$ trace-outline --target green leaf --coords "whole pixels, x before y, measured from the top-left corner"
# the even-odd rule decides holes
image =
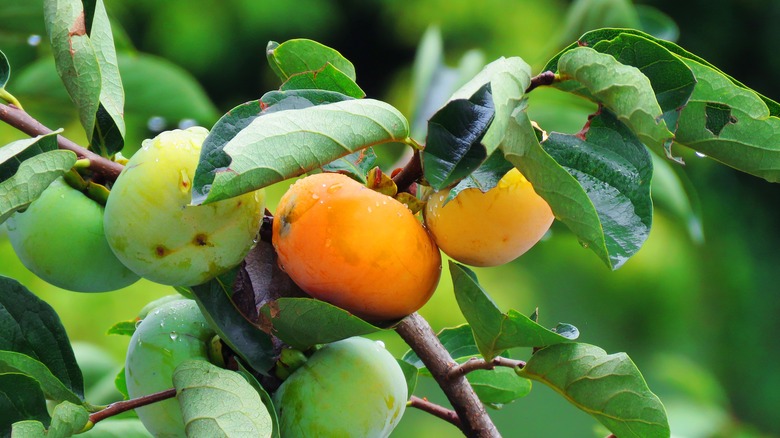
[[[0,276],[0,349],[9,353],[14,352],[24,356],[23,358],[11,356],[15,363],[35,369],[40,365],[57,380],[59,385],[51,385],[58,388],[62,384],[70,394],[60,396],[60,400],[68,400],[76,402],[83,398],[84,388],[83,378],[68,337],[59,317],[53,308],[15,280]],[[56,393],[66,393],[56,388]],[[36,362],[34,365],[25,359]]]
[[[224,152],[232,158],[229,166],[216,170],[213,184],[208,191],[205,186],[200,186],[208,195],[205,202],[211,202],[236,196],[313,170],[343,156],[374,145],[391,142],[401,142],[408,138],[409,130],[408,122],[399,111],[384,102],[368,99],[337,102],[300,109],[274,112],[254,119],[224,146]]]
[[[686,64],[693,70],[698,82],[690,101],[681,114],[676,138],[677,142],[733,168],[765,179],[771,182],[780,182],[780,118],[771,114],[770,109],[758,94],[735,84],[718,71],[696,61],[685,59]]]
[[[633,2],[629,0],[574,0],[568,8],[562,28],[564,30],[562,35],[558,40],[563,46],[570,43],[589,30],[608,27],[638,28],[640,20]]]
[[[58,131],[30,138],[18,140],[8,144],[0,148],[0,181],[4,181],[16,174],[19,168],[24,161],[37,155],[47,152],[58,150],[57,134],[63,131],[59,130]]]
[[[260,310],[260,323],[267,332],[272,334],[294,348],[304,350],[317,344],[324,344],[355,336],[363,335],[383,330],[355,316],[344,310],[326,302],[309,298],[280,298],[262,306]]]
[[[514,369],[507,367],[497,367],[491,370],[476,370],[467,374],[467,378],[480,400],[486,404],[498,408],[505,404],[510,403],[529,394],[532,388],[532,384],[530,380],[519,376]]]
[[[127,321],[122,321],[118,322],[113,325],[108,329],[106,334],[111,335],[119,335],[132,336],[136,329],[136,326],[138,322],[137,320],[129,320]]]
[[[479,355],[480,351],[477,346],[472,329],[469,324],[463,324],[456,327],[444,328],[437,335],[439,340],[450,355],[455,361],[460,362]],[[419,369],[426,368],[422,361],[414,351],[410,349],[403,355],[402,360]]]
[[[407,394],[412,395],[416,387],[419,374],[419,369],[415,366],[404,360],[397,359],[397,363],[398,363],[405,377],[406,382],[407,386]]]
[[[53,410],[51,424],[46,435],[47,438],[66,438],[77,434],[84,429],[89,420],[89,412],[82,406],[65,401],[58,404]]]
[[[274,366],[273,347],[271,338],[258,327],[246,318],[235,305],[231,299],[235,274],[235,270],[213,279],[208,282],[191,288],[195,299],[204,316],[215,330],[223,341],[251,367],[256,371],[264,374]]]
[[[328,63],[316,71],[308,71],[292,75],[284,82],[280,88],[281,91],[306,89],[315,89],[333,91],[358,99],[365,97],[365,92],[348,76],[330,63]]]
[[[473,335],[480,352],[486,360],[490,360],[509,348],[520,347],[540,347],[562,343],[570,342],[570,340],[541,326],[525,316],[513,310],[503,314],[489,296],[477,282],[475,274],[465,266],[450,261],[450,269],[456,298],[461,311],[471,327]]]
[[[273,423],[269,412],[255,388],[241,375],[235,372],[222,369],[202,360],[188,360],[177,366],[173,374],[173,381],[184,421],[187,436],[238,436],[271,437],[273,433]]]
[[[450,101],[428,121],[428,133],[422,159],[425,179],[435,190],[440,190],[455,183],[475,170],[487,157],[485,148],[480,141],[493,121],[494,111],[492,95],[490,89],[490,83],[486,83],[467,99],[455,99]]]
[[[79,438],[148,438],[151,436],[138,418],[117,418],[113,417],[101,421],[88,431],[78,435]]]
[[[123,116],[124,94],[113,44],[113,39],[105,9],[101,0],[95,3],[94,15],[86,16],[82,2],[78,0],[45,0],[44,5],[47,32],[50,40],[58,73],[78,109],[81,122],[90,141],[91,147],[104,156],[111,156],[123,146],[125,130]]]
[[[11,425],[21,420],[33,420],[42,423],[42,427],[48,426],[50,421],[44,395],[37,381],[29,376],[17,373],[1,373],[0,378],[0,436],[9,436],[11,432]]]
[[[638,15],[639,21],[639,28],[643,31],[661,40],[676,41],[679,36],[679,28],[672,18],[657,8],[647,5],[638,4],[634,6]]]
[[[257,391],[271,418],[273,426],[272,438],[280,438],[280,433],[278,423],[278,417],[273,402],[272,398],[266,390],[250,372],[238,361],[238,368],[237,372]]]
[[[370,170],[376,166],[377,156],[373,148],[369,147],[358,151],[331,162],[322,167],[323,171],[328,172],[335,172],[342,173],[365,184],[367,183],[367,175]]]
[[[554,85],[561,89],[585,96],[609,109],[622,122],[632,129],[644,144],[659,152],[668,149],[673,137],[662,117],[663,113],[657,101],[650,80],[636,67],[622,64],[611,55],[601,53],[589,47],[579,47],[566,52],[559,58],[557,69],[564,80]]]
[[[266,53],[269,64],[274,71],[284,83],[295,74],[317,71],[329,64],[353,81],[357,80],[353,64],[341,55],[338,51],[314,41],[306,39],[293,39],[280,44],[272,41],[267,45]]]
[[[445,201],[445,205],[462,191],[470,188],[474,188],[478,189],[484,193],[497,186],[502,177],[514,167],[504,156],[504,154],[500,152],[495,152],[474,171],[451,188]]]
[[[29,376],[38,382],[46,398],[57,402],[64,401],[69,401],[73,403],[82,404],[80,396],[67,387],[41,362],[25,354],[9,351],[0,351],[0,373],[20,373]]]
[[[702,222],[702,213],[696,189],[681,166],[674,165],[667,160],[660,159],[657,155],[653,155],[653,177],[651,189],[654,208],[671,214],[687,231],[692,242],[699,244],[703,243],[705,239]]]
[[[317,90],[293,90],[291,91],[275,91],[269,92],[262,96],[260,100],[247,102],[236,107],[220,118],[211,130],[201,147],[201,153],[199,163],[193,180],[192,197],[195,205],[205,202],[217,174],[227,168],[231,162],[231,157],[224,150],[225,146],[260,116],[274,113],[278,111],[299,109],[319,105],[349,100],[348,96],[336,92]]]
[[[592,118],[584,140],[576,136],[553,133],[542,145],[551,156],[572,175],[576,178],[584,189],[598,217],[598,222],[593,225],[593,232],[585,235],[578,234],[578,238],[588,246],[596,244],[603,247],[593,249],[603,257],[605,248],[609,266],[616,269],[638,251],[649,235],[652,222],[652,203],[650,192],[652,173],[652,158],[634,134],[605,109],[600,114]],[[567,218],[566,223],[576,221],[583,222],[581,213],[573,203],[573,209],[562,212],[554,208],[556,215]]]
[[[11,69],[10,64],[5,54],[0,50],[0,89],[4,89],[7,84],[10,77],[10,73]]]
[[[536,352],[518,374],[540,382],[551,387],[578,408],[593,416],[618,437],[657,438],[670,437],[670,431],[664,407],[656,395],[651,392],[641,374],[629,357],[624,353],[609,355],[599,347],[580,343],[551,345]]]

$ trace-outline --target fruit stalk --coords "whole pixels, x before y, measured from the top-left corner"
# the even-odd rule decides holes
[[[400,322],[396,327],[396,331],[401,337],[421,359],[444,392],[461,421],[461,430],[467,437],[501,437],[499,433],[478,397],[464,375],[454,376],[450,375],[450,370],[457,365],[439,340],[427,321],[417,313],[413,313]]]
[[[102,176],[109,181],[115,181],[119,174],[123,168],[121,164],[108,159],[80,146],[74,142],[60,135],[57,136],[59,148],[75,152],[79,158],[88,159],[90,162],[89,169],[95,173]],[[0,104],[0,119],[11,126],[32,137],[48,134],[53,131],[45,126],[36,119],[23,110],[12,105]]]

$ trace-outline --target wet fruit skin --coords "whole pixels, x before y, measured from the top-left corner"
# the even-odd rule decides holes
[[[422,307],[434,292],[439,280],[441,269],[441,256],[431,237],[419,221],[404,205],[392,198],[374,191],[341,174],[323,173],[309,176],[297,181],[280,200],[273,223],[273,244],[277,252],[279,264],[298,286],[315,298],[329,302],[367,320],[390,320],[404,317]]]
[[[125,372],[128,394],[131,399],[173,388],[172,375],[177,365],[188,359],[199,359],[208,360],[208,343],[215,334],[208,324],[194,301],[187,299],[182,299],[161,305],[150,312],[139,324],[130,341],[125,364]],[[176,399],[170,399],[135,409],[138,416],[151,434],[156,437],[185,437],[185,429],[180,408]]]
[[[139,277],[123,265],[112,252],[104,235],[103,207],[59,178],[52,183],[24,212],[13,214],[6,222],[9,233],[9,239],[18,257],[27,268],[48,283],[67,290],[82,292],[104,292],[123,288],[137,281]]]
[[[388,437],[403,415],[408,397],[407,386],[404,375],[394,357],[381,345],[369,339],[354,337],[327,345],[317,352],[285,381],[272,397],[277,410],[282,438],[308,437],[333,438],[361,437]]]
[[[515,259],[527,251],[539,241],[551,226],[554,217],[549,205],[534,191],[530,182],[516,169],[512,169],[501,179],[496,187],[485,192],[475,188],[469,188],[458,193],[454,199],[444,205],[450,190],[434,193],[427,202],[425,212],[425,221],[437,244],[442,251],[455,260],[468,265],[484,267],[502,265]]]
[[[105,217],[106,236],[110,246],[121,261],[138,275],[162,284],[188,286],[202,283],[237,265],[249,251],[257,234],[264,211],[265,196],[263,189],[214,203],[195,206],[190,206],[192,181],[198,163],[201,145],[208,132],[205,128],[193,127],[188,129],[163,132],[153,139],[144,141],[143,146],[131,158],[113,186],[106,206]]]

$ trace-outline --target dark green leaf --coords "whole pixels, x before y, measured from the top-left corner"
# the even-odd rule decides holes
[[[116,388],[123,396],[125,400],[129,399],[128,389],[127,388],[125,368],[123,367],[117,374],[115,378],[114,383]]]
[[[57,402],[64,401],[81,404],[80,395],[75,394],[72,390],[67,387],[41,362],[27,355],[11,351],[0,351],[0,373],[20,373],[29,376],[38,382],[47,399]]]
[[[663,113],[656,98],[651,82],[638,68],[623,64],[610,55],[599,52],[590,47],[578,47],[563,54],[558,61],[557,70],[564,80],[555,84],[558,88],[584,96],[606,107],[623,123],[632,129],[643,143],[659,152],[667,150],[671,143],[673,136],[662,117]]]
[[[51,423],[46,435],[47,438],[67,438],[77,434],[84,428],[89,420],[89,412],[81,405],[71,403],[67,401],[63,401],[53,409]]]
[[[594,417],[619,438],[666,438],[670,436],[670,430],[664,408],[657,396],[650,391],[642,375],[628,356],[624,353],[609,355],[599,347],[580,343],[569,343],[549,346],[536,352],[521,371],[520,375],[543,383],[558,392],[574,405]]]
[[[271,437],[273,432],[273,423],[271,417],[258,392],[241,374],[220,368],[204,360],[188,360],[178,365],[173,374],[173,384],[177,391],[177,397],[181,410],[187,436],[224,436]]]
[[[343,157],[329,163],[322,167],[322,170],[326,172],[336,172],[345,174],[365,184],[367,181],[366,176],[370,170],[376,166],[377,156],[373,148],[369,147]]]
[[[429,120],[426,145],[422,158],[425,178],[434,189],[440,190],[455,183],[475,170],[487,157],[486,150],[481,141],[492,121],[495,113],[489,82],[480,87],[469,99],[456,99],[450,101]]]
[[[460,361],[479,355],[480,353],[475,341],[474,335],[471,328],[468,324],[463,324],[456,327],[442,329],[437,335],[440,341],[453,359]],[[402,360],[420,369],[425,368],[425,366],[421,360],[413,350],[408,350],[403,357]]]
[[[5,54],[0,50],[0,89],[4,89],[7,84],[10,77],[11,67],[10,69],[10,64]]]
[[[631,131],[613,117],[607,110],[592,118],[584,141],[576,136],[553,133],[542,145],[554,159],[579,181],[596,211],[599,222],[597,235],[583,239],[583,235],[577,235],[587,245],[604,242],[610,265],[615,270],[640,249],[649,234],[652,221],[652,203],[650,195],[650,184],[652,176],[652,160],[648,152]],[[567,212],[569,217],[578,217],[577,209]],[[554,209],[557,215],[561,213]]]
[[[632,1],[628,0],[575,0],[569,6],[562,26],[563,32],[562,36],[558,39],[560,46],[567,45],[584,33],[593,29],[613,27],[636,28],[640,25],[640,20]]]
[[[638,4],[634,6],[637,12],[639,19],[639,28],[643,31],[661,40],[676,41],[679,36],[679,28],[672,18],[667,15],[663,12],[656,8],[648,5]]]
[[[526,378],[519,376],[514,369],[506,367],[497,367],[492,370],[476,370],[467,374],[467,379],[470,383],[481,401],[487,405],[499,408],[503,405],[510,403],[529,394],[532,387],[531,381]]]
[[[108,329],[106,334],[111,335],[121,335],[132,336],[135,331],[138,320],[130,320],[126,321],[121,321],[116,323]]]
[[[229,166],[216,169],[210,190],[201,180],[200,191],[209,193],[205,202],[211,202],[236,196],[317,169],[336,159],[365,148],[383,143],[404,142],[408,137],[409,131],[408,122],[398,110],[383,102],[370,99],[350,100],[293,110],[279,111],[256,118],[224,145],[224,151],[231,159]]]
[[[329,63],[317,70],[299,73],[291,76],[281,85],[280,90],[284,91],[306,89],[313,89],[333,91],[355,98],[361,98],[365,97],[365,92],[348,76]]]
[[[194,204],[199,204],[206,200],[217,173],[227,168],[231,162],[231,158],[224,150],[225,146],[244,129],[248,127],[259,116],[279,111],[300,109],[318,105],[348,100],[349,97],[335,92],[316,90],[294,90],[292,91],[273,91],[265,94],[260,100],[247,102],[236,107],[220,118],[211,130],[201,148],[201,155],[193,182],[192,195]]]
[[[44,395],[37,381],[29,376],[17,373],[1,373],[0,378],[0,436],[6,437],[10,436],[12,424],[18,421],[27,420],[34,420],[43,423],[44,427],[48,426],[50,420]]]
[[[37,155],[58,149],[57,135],[61,130],[31,138],[18,140],[0,148],[0,182],[5,181],[15,175],[24,161]]]
[[[460,192],[469,188],[476,188],[483,192],[485,192],[497,186],[502,177],[514,167],[504,156],[504,154],[500,152],[495,152],[474,171],[469,175],[463,179],[449,191],[445,204],[451,200]]]
[[[77,363],[66,332],[57,314],[54,309],[13,279],[0,276],[0,349],[23,354],[31,360],[37,360],[39,365],[45,368],[71,392],[78,396],[77,398],[63,396],[59,399],[78,402],[84,393],[83,377]],[[23,363],[25,359],[17,359]]]
[[[267,332],[271,333],[294,348],[304,350],[317,344],[324,344],[355,336],[363,335],[383,330],[357,317],[342,309],[323,301],[307,298],[280,298],[261,307],[261,324]]]
[[[200,285],[192,287],[193,295],[204,316],[215,330],[223,341],[251,367],[257,372],[265,373],[272,368],[274,363],[272,339],[264,332],[245,317],[236,307],[231,299],[233,283],[235,276],[235,270]]]
[[[404,360],[396,359],[401,369],[404,374],[407,386],[407,394],[412,395],[416,387],[419,374],[419,369],[415,366]]]
[[[465,266],[450,262],[450,267],[456,299],[463,314],[473,330],[473,335],[480,352],[486,360],[490,360],[509,348],[520,347],[538,347],[569,342],[568,339],[545,328],[512,309],[506,314],[502,314],[490,297],[477,282],[474,273]]]
[[[250,372],[238,361],[238,368],[237,372],[246,379],[253,388],[257,391],[271,418],[273,426],[272,438],[280,438],[280,433],[278,423],[278,417],[273,402],[272,398],[266,390]]]
[[[13,437],[20,436],[27,438],[46,438],[46,431],[45,427],[41,422],[34,420],[23,420],[13,424],[9,436]]]
[[[266,52],[269,63],[272,69],[280,78],[284,82],[294,75],[301,73],[319,70],[329,63],[353,81],[357,80],[353,64],[345,58],[337,51],[312,40],[304,39],[293,39],[280,44],[273,42],[269,42]]]

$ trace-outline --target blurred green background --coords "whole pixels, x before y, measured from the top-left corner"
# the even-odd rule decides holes
[[[580,328],[582,341],[598,345],[610,352],[627,351],[667,407],[674,437],[741,437],[780,436],[777,412],[780,402],[780,348],[775,336],[780,332],[780,298],[778,292],[780,187],[729,169],[706,158],[680,151],[687,159],[684,169],[658,163],[653,189],[656,210],[651,236],[641,251],[617,272],[610,272],[591,252],[584,250],[564,227],[557,223],[544,241],[518,260],[504,267],[476,270],[481,282],[504,311],[512,307],[527,315],[538,306],[543,325],[568,322]],[[588,0],[586,19],[575,21],[567,15],[570,1],[512,0],[420,0],[416,1],[344,0],[228,0],[221,2],[205,0],[107,0],[107,6],[114,23],[124,84],[127,92],[128,156],[141,141],[159,131],[195,123],[210,127],[224,111],[280,86],[265,63],[266,42],[306,36],[338,49],[355,64],[359,83],[370,97],[387,100],[411,117],[414,111],[411,74],[417,43],[431,24],[440,28],[447,63],[454,66],[468,50],[479,49],[487,62],[500,56],[521,56],[538,71],[559,48],[591,26],[652,26],[658,9],[679,25],[678,43],[767,96],[780,100],[780,60],[773,45],[779,38],[780,2],[761,0],[638,1],[640,13],[626,0]],[[52,65],[44,34],[41,0],[4,0],[0,5],[0,47],[11,61],[12,75],[8,87],[33,115],[52,128],[65,127],[65,135],[84,144],[84,136]],[[0,226],[0,274],[16,278],[57,309],[72,340],[88,342],[103,350],[118,368],[129,338],[104,335],[114,322],[133,318],[147,301],[174,291],[144,280],[124,290],[103,294],[81,294],[55,289],[30,274],[15,257]],[[528,397],[491,412],[504,436],[594,437],[607,435],[595,422],[540,384]],[[539,90],[531,95],[530,113],[546,130],[579,130],[590,107],[549,90]],[[463,323],[445,271],[438,293],[421,311],[436,329]],[[458,436],[456,429],[421,412],[410,410],[394,434],[399,437]],[[421,380],[416,395],[446,403],[434,383]],[[379,335],[397,356],[406,351],[403,343],[392,333]],[[0,145],[24,136],[5,125],[0,126]],[[270,190],[271,208],[289,183],[281,183]],[[383,163],[390,167],[400,151],[382,150]],[[516,351],[517,358],[527,357],[528,351]]]

